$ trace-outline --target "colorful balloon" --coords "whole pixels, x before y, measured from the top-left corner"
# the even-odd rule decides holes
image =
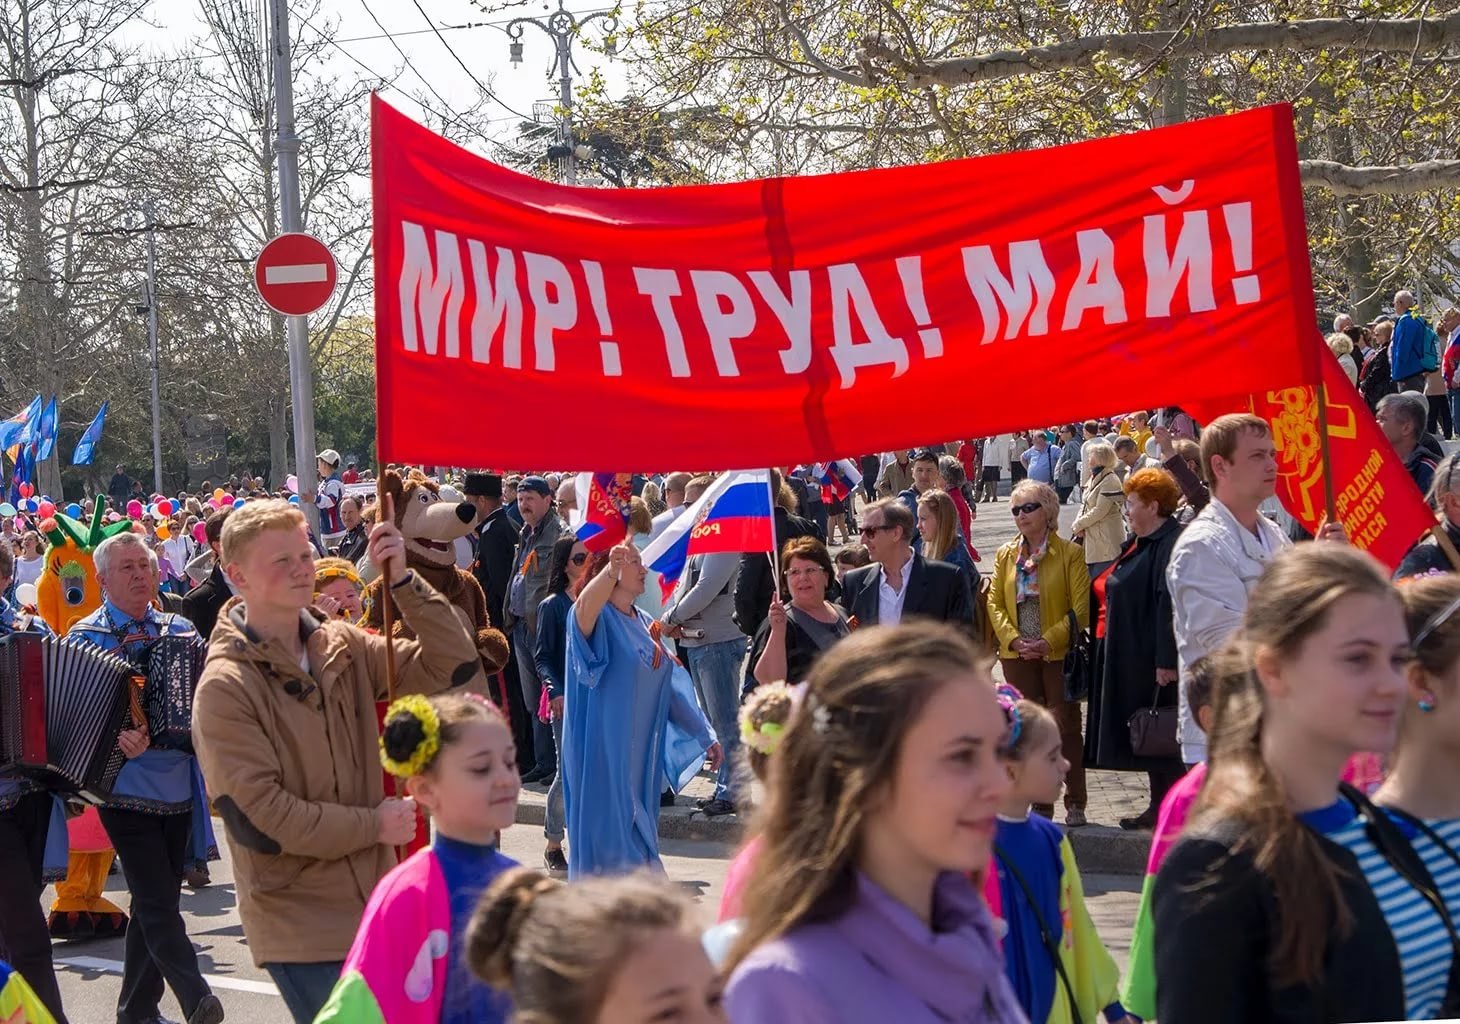
[[[37,501],[33,498],[27,498],[24,503],[24,508],[26,512],[34,514],[38,511],[39,505]]]
[[[242,498],[236,498],[233,503],[232,507],[236,509],[243,508],[246,503],[246,500]]]
[[[0,516],[9,517],[14,517],[17,513],[17,508],[8,502],[0,503]]]
[[[174,505],[172,501],[164,499],[157,503],[157,509],[159,514],[163,517],[168,517],[174,512]]]
[[[298,493],[298,479],[296,475],[290,474],[286,479],[286,487],[289,492],[296,494]]]
[[[225,493],[220,499],[221,506],[232,506],[236,498],[231,494]]]
[[[296,505],[299,504],[299,498],[297,494],[295,494],[290,496],[288,500],[290,504]]]
[[[140,519],[143,513],[143,507],[141,501],[137,499],[131,499],[126,506],[126,510],[129,518],[136,520]]]
[[[226,492],[223,488],[219,487],[214,490],[212,497],[216,500],[221,500]]]
[[[169,525],[165,522],[158,524],[156,531],[156,536],[162,540],[167,540],[171,536]]]
[[[199,544],[207,544],[206,528],[204,523],[198,522],[194,527],[192,533],[193,537]]]
[[[38,506],[38,514],[43,518],[48,519],[54,516],[56,509],[55,504],[48,500],[42,500]]]
[[[78,503],[72,502],[65,508],[65,514],[74,519],[80,519],[83,514],[83,507]]]
[[[30,498],[34,493],[34,486],[28,482],[22,482],[18,487],[18,492],[22,498]]]

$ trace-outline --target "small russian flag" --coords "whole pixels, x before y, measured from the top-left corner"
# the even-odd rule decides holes
[[[694,554],[711,553],[775,551],[774,519],[768,470],[729,472],[718,478],[691,507],[642,551],[642,559],[647,566],[660,574],[666,586],[678,580],[689,558]]]
[[[813,473],[819,481],[832,488],[838,501],[842,501],[862,483],[863,478],[858,468],[849,460],[842,459],[827,463],[818,463]]]
[[[607,550],[625,539],[631,510],[631,478],[629,474],[597,473],[588,480],[586,499],[580,495],[581,524],[576,527],[576,535],[590,553]]]

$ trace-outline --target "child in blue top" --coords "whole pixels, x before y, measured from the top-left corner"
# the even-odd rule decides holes
[[[381,740],[381,761],[389,773],[406,780],[407,793],[429,811],[437,832],[431,846],[418,852],[382,879],[373,893],[340,979],[315,1024],[344,1024],[378,1020],[398,1024],[502,1024],[511,1017],[511,1000],[474,977],[465,961],[465,933],[480,896],[500,874],[517,864],[497,850],[498,834],[515,820],[520,785],[511,733],[498,710],[477,694],[449,694],[428,698],[408,695],[389,707]]]
[[[1124,1024],[1131,1021],[1117,999],[1119,977],[1116,965],[1096,933],[1084,901],[1082,884],[1070,845],[1061,830],[1048,819],[1030,812],[1032,804],[1052,804],[1059,794],[1070,763],[1062,755],[1058,723],[1047,709],[1021,697],[1009,684],[1001,684],[998,696],[1009,720],[1009,732],[1002,752],[1013,785],[999,810],[995,835],[993,871],[984,888],[992,907],[1005,921],[1008,929],[1004,940],[1005,970],[1023,1008],[1033,1024],[1094,1024],[1100,1011],[1109,1024]]]

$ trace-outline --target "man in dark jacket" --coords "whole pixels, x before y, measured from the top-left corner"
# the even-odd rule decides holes
[[[736,624],[746,636],[754,637],[768,614],[773,590],[772,567],[770,559],[764,552],[743,554],[735,588],[734,603]],[[793,501],[779,470],[771,469],[771,488],[778,501],[775,511],[775,541],[778,552],[790,540],[804,536],[814,536],[825,544],[825,536],[814,523],[790,512],[789,507]]]
[[[206,541],[216,557],[209,577],[183,597],[182,614],[193,623],[199,634],[205,641],[209,639],[222,606],[233,596],[234,592],[221,567],[221,535],[224,523],[233,509],[227,506],[211,513],[205,523]]]
[[[522,526],[508,514],[504,499],[503,481],[501,475],[486,473],[468,473],[463,484],[464,497],[475,506],[478,516],[475,541],[476,559],[472,570],[485,595],[488,614],[493,628],[503,628],[505,599],[512,574],[515,551],[519,542]],[[503,670],[503,681],[510,712],[515,744],[519,752],[532,752],[532,722],[537,708],[527,709],[522,694],[518,659],[510,656]],[[526,764],[526,755],[520,753],[519,758]]]
[[[124,465],[118,464],[112,477],[109,482],[107,492],[114,509],[119,512],[123,512],[132,492],[133,482],[125,471]]]
[[[365,554],[368,543],[368,529],[362,519],[360,498],[347,494],[339,503],[340,518],[346,532],[339,539],[335,553],[339,557],[355,563]]]
[[[967,576],[950,564],[927,560],[912,551],[910,541],[917,521],[898,498],[880,500],[864,510],[861,538],[874,560],[873,564],[848,572],[842,582],[841,606],[863,626],[882,624],[894,625],[915,617],[974,627],[975,608]]]

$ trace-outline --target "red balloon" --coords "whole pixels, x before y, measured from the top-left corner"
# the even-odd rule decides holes
[[[157,510],[160,516],[166,517],[171,515],[174,509],[173,503],[169,500],[164,499],[157,503]]]
[[[20,495],[27,498],[34,494],[34,489],[33,485],[27,482],[22,482],[18,488]]]
[[[40,503],[38,510],[39,515],[45,519],[53,517],[56,511],[55,506],[52,502],[44,501]]]

